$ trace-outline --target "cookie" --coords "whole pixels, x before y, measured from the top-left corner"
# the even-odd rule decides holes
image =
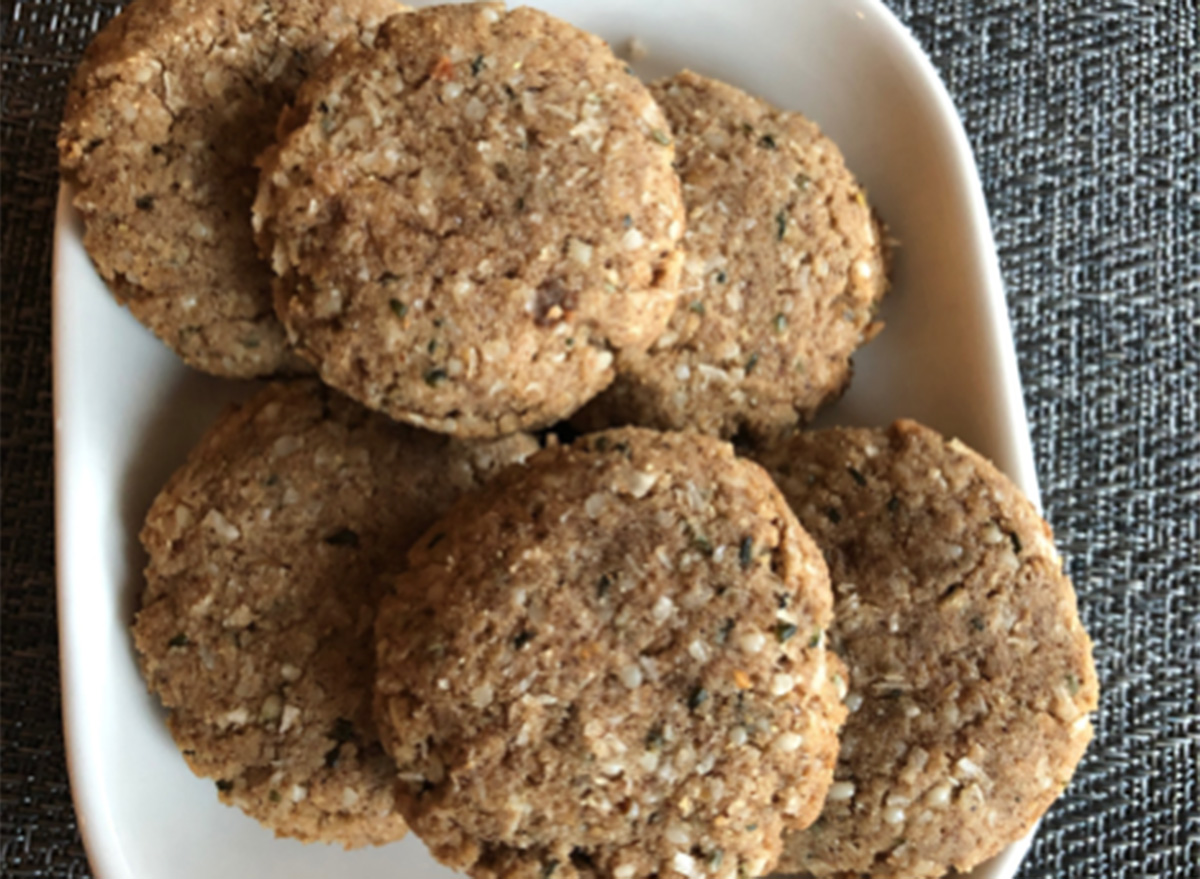
[[[329,384],[399,420],[462,436],[487,436],[547,425],[574,411],[612,381],[615,352],[647,347],[666,327],[677,293],[683,213],[666,122],[648,92],[600,40],[536,10],[481,4],[427,8],[386,22],[372,48],[346,45],[304,87],[279,149],[267,153],[255,211],[261,242],[279,275],[275,304],[291,338]]]
[[[826,556],[834,586],[836,613],[830,644],[849,666],[849,709],[834,783],[818,824],[789,838],[779,870],[808,876],[939,877],[954,869],[965,872],[1025,835],[1064,788],[1092,735],[1089,713],[1097,708],[1098,688],[1089,639],[1078,619],[1074,592],[1054,547],[1050,528],[1016,487],[979,454],[914,422],[900,421],[887,430],[837,429],[798,434],[765,454],[762,461]]]
[[[820,406],[841,394],[851,376],[851,353],[883,327],[872,315],[887,286],[881,230],[836,145],[800,113],[781,111],[735,87],[685,71],[650,87],[672,126],[687,215],[680,299],[668,329],[648,351],[622,352],[616,381],[581,417],[581,424],[592,429],[615,423],[635,423],[667,429],[690,429],[727,438],[743,433],[753,438],[771,437],[809,420]]]
[[[134,0],[95,37],[71,83],[58,145],[63,176],[74,188],[74,204],[84,218],[84,245],[117,299],[191,366],[224,377],[251,377],[307,368],[290,350],[272,307],[270,269],[258,256],[250,225],[250,210],[258,178],[252,161],[272,140],[276,119],[306,73],[343,38],[368,35],[382,19],[404,7],[387,0]]]
[[[782,829],[807,825],[819,812],[836,756],[836,730],[844,714],[833,678],[842,668],[823,646],[832,603],[821,557],[761,468],[736,458],[728,444],[704,437],[626,429],[594,435],[536,454],[521,472],[502,475],[469,503],[460,503],[413,546],[408,569],[379,608],[376,713],[383,740],[407,785],[400,810],[439,860],[474,877],[736,877],[761,875],[778,857]]]
[[[215,779],[222,801],[237,806],[283,836],[357,846],[399,839],[406,827],[393,806],[394,767],[380,748],[370,712],[373,671],[372,627],[384,569],[401,562],[408,545],[453,501],[507,463],[518,461],[538,446],[532,438],[521,434],[483,446],[465,444],[391,423],[311,380],[272,385],[220,419],[154,501],[140,538],[149,556],[147,584],[133,632],[145,679],[167,708],[169,729],[196,774]]]

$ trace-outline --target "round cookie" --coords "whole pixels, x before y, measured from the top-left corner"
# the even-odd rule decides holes
[[[84,215],[84,245],[117,299],[191,366],[224,377],[250,377],[307,368],[290,350],[272,307],[270,268],[258,256],[249,223],[257,179],[254,158],[272,141],[276,118],[310,68],[342,38],[368,35],[381,20],[403,8],[389,0],[133,0],[91,43],[71,84],[58,143],[63,175],[74,187],[74,206]]]
[[[835,693],[839,661],[825,650],[823,632],[830,620],[831,598],[821,557],[761,468],[736,458],[727,444],[703,437],[624,428],[536,454],[519,474],[502,475],[469,503],[459,504],[413,546],[407,571],[379,608],[376,714],[384,743],[409,786],[399,801],[407,821],[440,860],[475,877],[723,877],[760,876],[778,857],[782,829],[808,825],[820,810],[836,756],[836,732],[845,712]]]
[[[687,218],[679,302],[668,329],[649,350],[621,354],[616,382],[581,415],[580,424],[592,428],[628,422],[668,429],[691,429],[728,438],[744,432],[754,438],[771,437],[809,420],[820,406],[841,393],[850,379],[852,352],[881,329],[873,314],[887,287],[884,250],[878,225],[835,144],[799,113],[781,111],[735,87],[685,71],[650,87],[673,129]]]
[[[310,380],[271,385],[218,421],[153,503],[140,538],[149,555],[146,591],[132,631],[146,680],[168,708],[168,728],[196,774],[216,779],[222,800],[239,807],[281,835],[355,846],[388,842],[403,835],[406,826],[394,807],[394,766],[380,748],[370,711],[374,672],[372,628],[383,570],[401,563],[407,546],[458,496],[538,447],[531,437],[519,435],[478,447],[396,425]]]
[[[825,555],[834,585],[836,612],[830,645],[849,665],[848,715],[834,783],[818,824],[787,839],[779,870],[808,876],[941,877],[953,868],[964,873],[1026,834],[1064,788],[1092,735],[1089,713],[1097,708],[1098,689],[1089,640],[1077,616],[1075,594],[1055,550],[1050,529],[1016,487],[980,455],[913,422],[901,421],[886,430],[838,429],[800,433],[763,455],[762,460]]]
[[[645,348],[663,331],[676,302],[683,211],[666,122],[649,93],[600,40],[534,9],[481,4],[433,7],[389,20],[371,48],[345,45],[304,86],[279,148],[266,155],[255,212],[261,243],[277,270],[276,307],[292,339],[328,383],[399,420],[462,436],[486,436],[550,424],[574,411],[612,381],[614,352]]]

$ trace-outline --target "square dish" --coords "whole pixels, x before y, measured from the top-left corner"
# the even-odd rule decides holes
[[[136,536],[154,495],[223,405],[248,393],[252,386],[210,378],[189,370],[110,298],[81,245],[79,222],[64,193],[59,203],[54,272],[54,330],[59,599],[64,711],[73,794],[93,869],[101,879],[233,877],[434,877],[454,875],[435,864],[415,837],[381,849],[353,852],[277,839],[239,812],[220,805],[209,781],[194,778],[181,759],[138,672],[128,628],[141,589],[143,558]],[[848,395],[820,419],[823,424],[885,424],[900,416],[913,417],[967,442],[994,460],[1036,503],[1037,489],[1004,298],[982,194],[966,138],[949,99],[932,67],[905,29],[877,0],[762,0],[749,11],[717,0],[561,2],[539,5],[619,46],[635,35],[650,49],[636,71],[648,80],[689,66],[812,117],[839,146],[902,246],[897,260],[894,291],[881,311],[888,329],[856,358],[857,376]],[[1011,879],[1027,846],[1016,844],[972,874],[977,879]]]

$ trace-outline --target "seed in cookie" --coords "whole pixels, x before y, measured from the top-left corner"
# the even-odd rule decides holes
[[[260,241],[277,269],[276,307],[298,349],[331,385],[399,420],[463,436],[486,436],[546,425],[571,413],[613,380],[615,353],[646,348],[665,328],[677,296],[683,211],[666,122],[649,93],[600,40],[533,9],[480,4],[426,8],[386,22],[372,47],[344,46],[305,84],[279,147],[267,154],[255,209]]]
[[[507,463],[518,461],[537,447],[532,437],[518,435],[485,445],[470,445],[393,424],[311,380],[271,385],[217,423],[153,503],[141,536],[149,557],[147,585],[133,631],[146,681],[168,709],[168,727],[195,773],[214,779],[222,801],[239,807],[283,836],[355,846],[386,843],[403,835],[406,825],[393,806],[394,766],[380,748],[370,710],[373,669],[372,630],[381,574],[451,502]]]
[[[592,427],[632,422],[667,429],[691,429],[728,438],[743,432],[757,439],[777,435],[809,419],[823,403],[840,394],[851,378],[850,354],[883,326],[872,315],[887,286],[882,238],[860,187],[846,167],[838,148],[801,114],[781,111],[735,87],[685,71],[650,87],[672,126],[687,216],[679,303],[667,330],[649,350],[621,354],[616,382],[579,416],[581,425]]]
[[[1089,713],[1097,708],[1097,681],[1088,637],[1078,618],[1075,594],[1055,550],[1050,529],[1016,487],[977,453],[911,421],[899,421],[887,430],[837,429],[799,433],[763,454],[761,459],[828,559],[837,609],[830,642],[849,667],[847,720],[833,786],[818,824],[787,839],[780,870],[814,876],[941,877],[953,868],[963,874],[1027,833],[1067,784],[1092,735]]]
[[[224,377],[251,377],[307,368],[290,350],[272,307],[270,268],[258,257],[250,226],[250,211],[257,180],[254,159],[272,140],[276,119],[306,73],[344,37],[369,36],[379,22],[403,8],[389,0],[134,0],[92,41],[73,80],[58,142],[63,175],[74,187],[74,204],[84,218],[84,244],[116,298],[191,366]]]
[[[377,626],[378,662],[376,713],[383,740],[408,788],[400,806],[415,831],[443,863],[476,877],[683,876],[759,876],[775,862],[783,829],[807,826],[820,809],[836,757],[836,732],[844,713],[833,678],[843,669],[824,646],[831,602],[821,556],[764,473],[713,438],[623,428],[539,452],[520,473],[503,474],[468,503],[460,503],[413,546],[407,571],[382,604]]]

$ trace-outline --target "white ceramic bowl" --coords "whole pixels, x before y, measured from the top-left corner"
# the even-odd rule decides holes
[[[191,372],[111,299],[82,249],[77,218],[63,197],[59,205],[54,276],[54,350],[59,604],[64,712],[73,794],[91,864],[99,879],[310,879],[351,876],[361,879],[448,877],[414,837],[380,849],[346,853],[338,848],[277,840],[251,819],[219,804],[211,781],[194,778],[168,736],[159,708],[140,678],[128,629],[140,590],[143,559],[136,533],[154,495],[223,405],[251,388]],[[992,458],[1036,502],[1037,487],[1001,284],[984,202],[968,144],[948,95],[914,40],[878,0],[761,0],[752,4],[719,0],[552,0],[544,8],[604,37],[618,48],[635,34],[650,51],[636,70],[649,79],[686,67],[723,79],[814,118],[837,143],[902,246],[896,264],[895,287],[882,312],[888,328],[860,354],[852,390],[821,422],[882,425],[899,416],[913,417],[961,439]],[[976,879],[1011,879],[1028,843],[1013,846],[973,874]]]

